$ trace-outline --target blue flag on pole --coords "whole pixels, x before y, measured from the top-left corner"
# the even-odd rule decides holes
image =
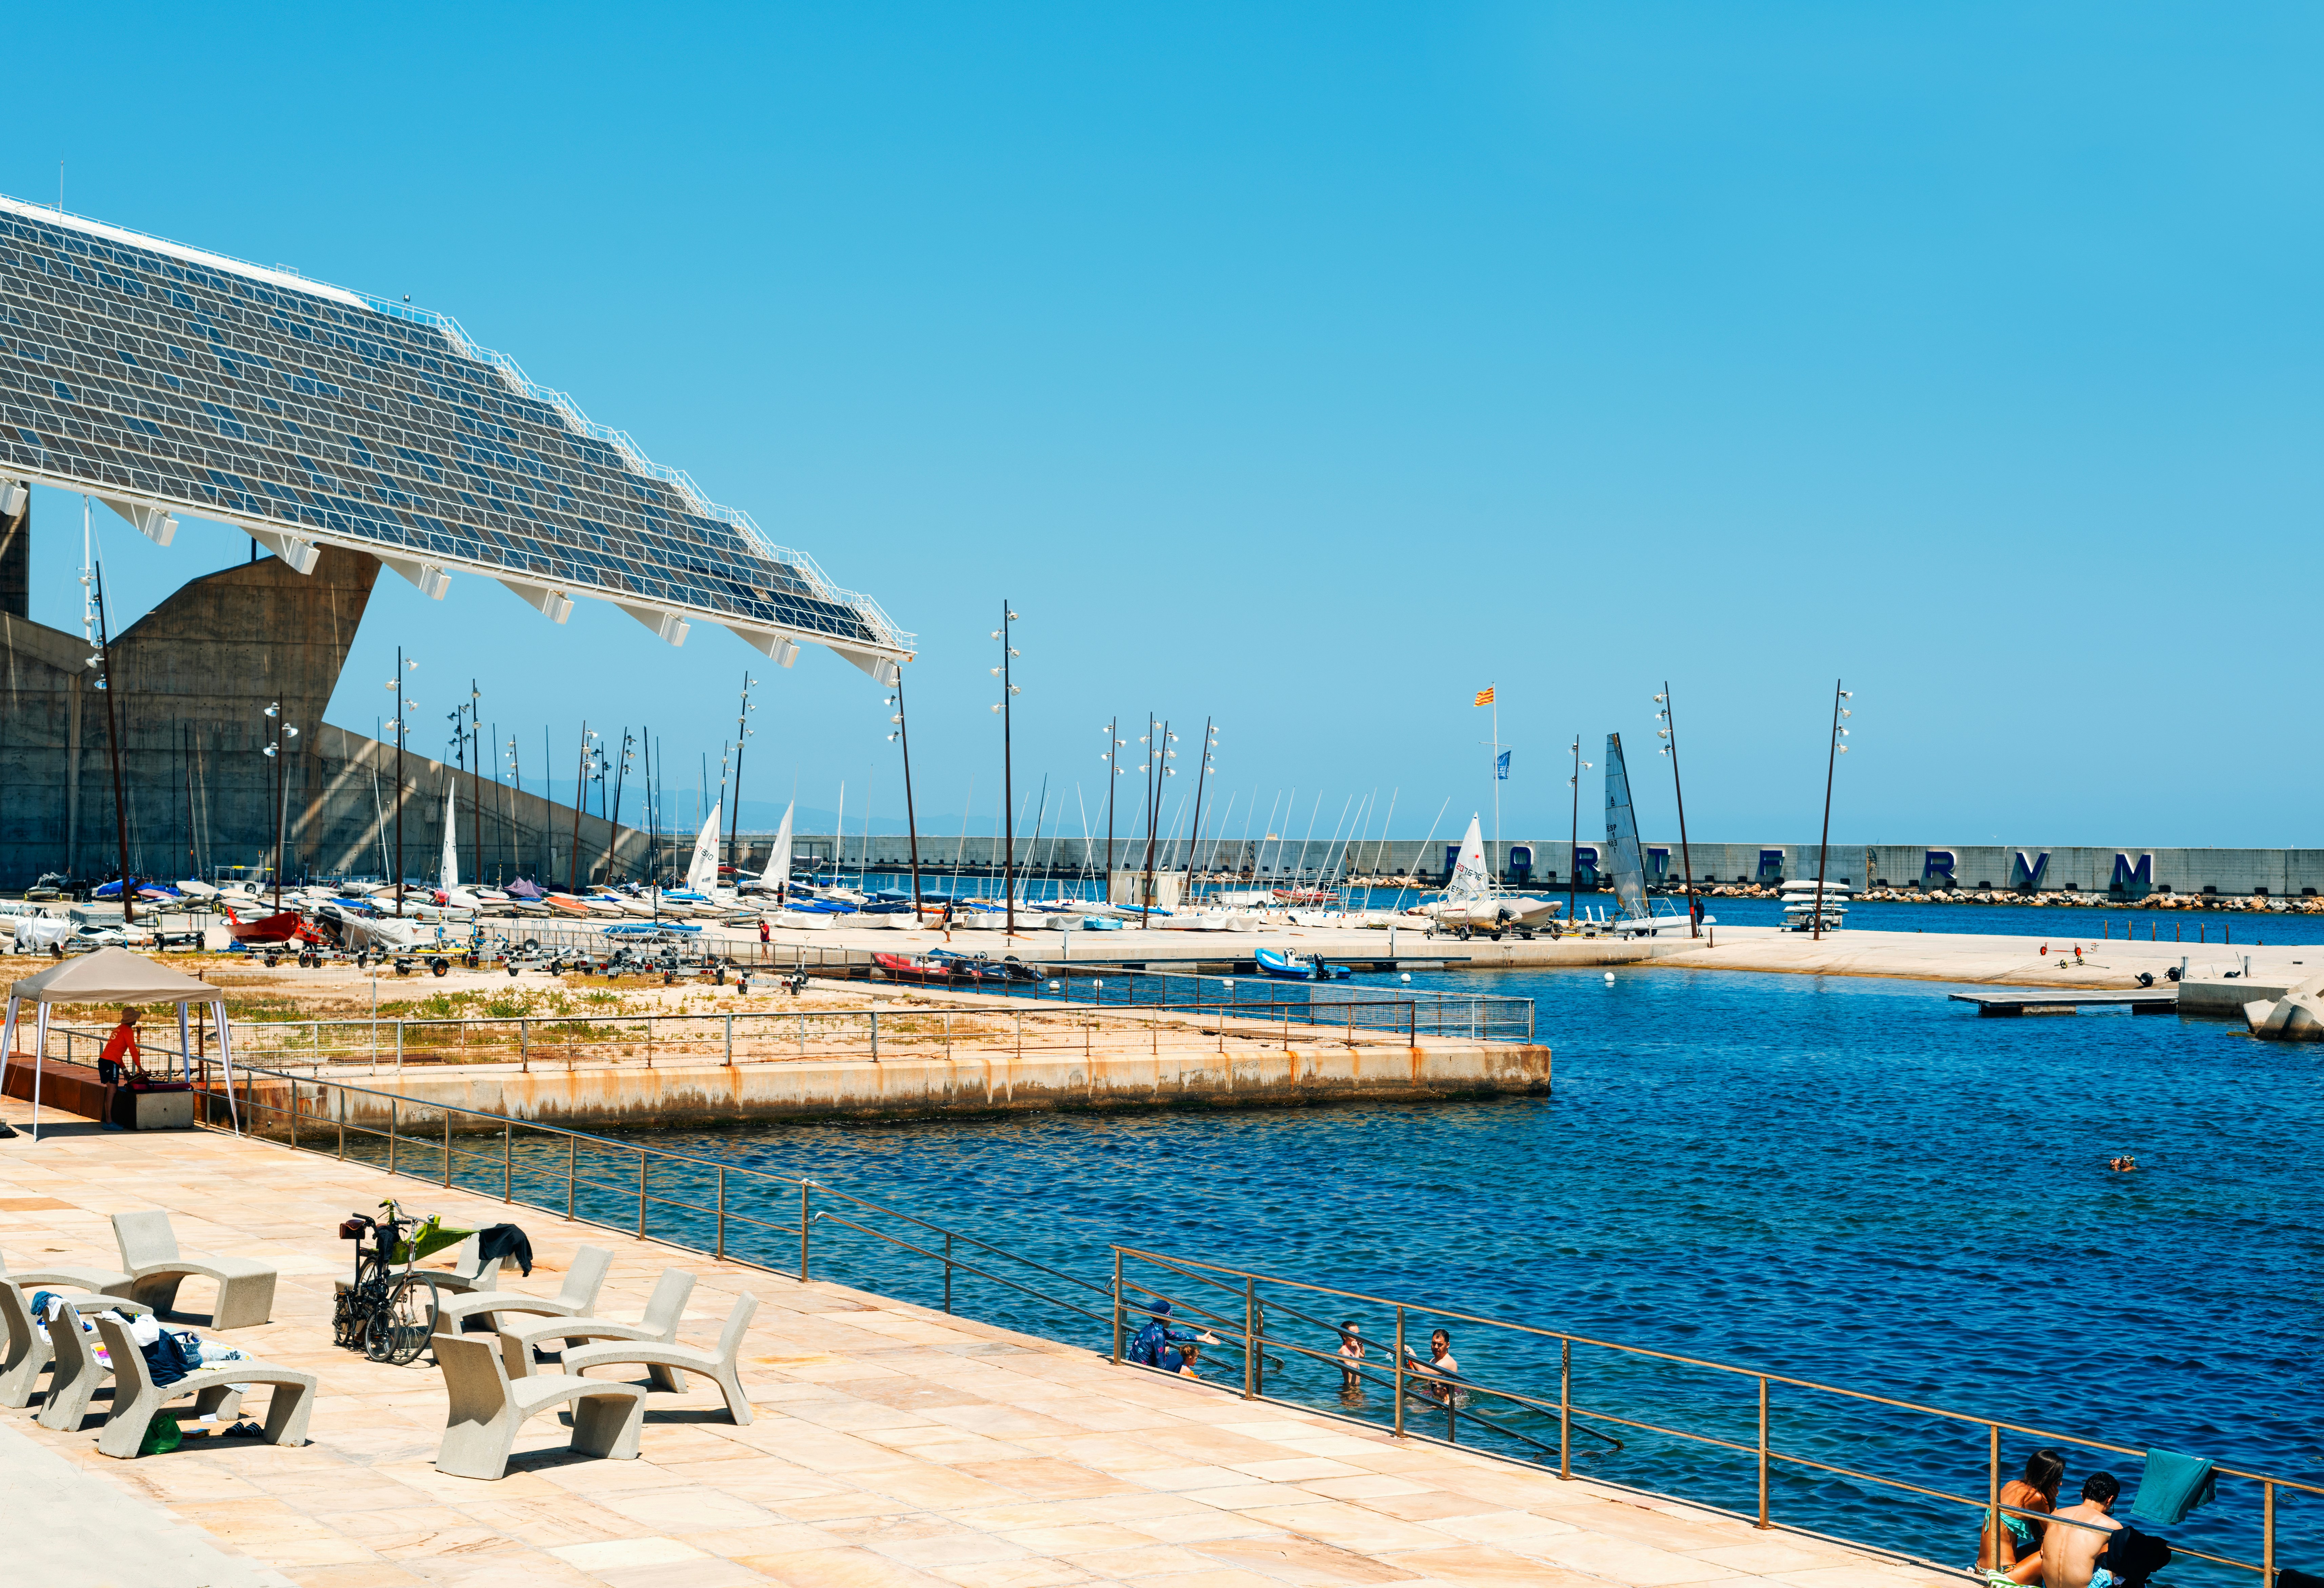
[[[1512,751],[1502,751],[1497,758],[1497,780],[1508,780],[1509,776],[1510,761]]]

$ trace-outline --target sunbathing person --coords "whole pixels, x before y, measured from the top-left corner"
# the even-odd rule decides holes
[[[2041,1546],[2047,1525],[2037,1519],[2011,1514],[2006,1509],[2001,1516],[2002,1534],[1998,1554],[1990,1521],[1980,1537],[1978,1569],[2023,1584],[2042,1581]],[[2032,1511],[2053,1512],[2066,1464],[2057,1450],[2044,1446],[2027,1458],[2022,1477],[2005,1483],[1998,1497],[2003,1507]]]
[[[2122,1525],[2110,1514],[2120,1490],[2116,1479],[2101,1471],[2084,1480],[2081,1502],[2057,1513],[2057,1519],[2049,1526],[2043,1547],[2043,1588],[2112,1588],[2114,1574],[2096,1563]]]

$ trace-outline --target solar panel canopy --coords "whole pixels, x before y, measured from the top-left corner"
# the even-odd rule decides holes
[[[676,644],[696,619],[719,622],[787,666],[801,643],[824,643],[879,677],[913,647],[871,598],[836,587],[806,555],[773,544],[745,513],[713,503],[684,473],[652,463],[625,434],[591,421],[567,396],[530,382],[511,359],[476,346],[452,319],[0,197],[0,476],[93,494],[165,545],[180,511],[242,528],[304,573],[327,543],[369,551],[435,597],[457,572],[492,577],[560,623],[576,596],[609,599]]]

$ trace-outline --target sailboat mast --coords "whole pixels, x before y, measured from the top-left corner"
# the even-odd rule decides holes
[[[1688,846],[1674,718],[1674,706],[1672,703],[1670,688],[1666,679],[1661,697],[1667,743],[1666,752],[1672,760],[1674,789],[1682,839],[1682,863],[1691,939],[1699,936],[1691,872],[1691,855]]]
[[[1812,941],[1820,941],[1822,922],[1821,914],[1825,880],[1825,863],[1829,840],[1829,823],[1837,754],[1839,751],[1840,701],[1846,693],[1841,687],[1843,680],[1836,679],[1830,743],[1828,752],[1827,789],[1819,852],[1818,870]]]
[[[1573,768],[1570,784],[1572,793],[1572,823],[1569,849],[1569,911],[1567,919],[1570,927],[1576,920],[1578,909],[1578,836],[1579,774],[1582,765],[1579,751],[1578,730],[1572,746]]]

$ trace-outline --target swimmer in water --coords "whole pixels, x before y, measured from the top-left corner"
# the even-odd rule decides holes
[[[2134,1172],[2137,1167],[2135,1158],[2128,1155],[2124,1155],[2110,1159],[2107,1162],[2107,1166],[2110,1170],[2119,1172]]]

